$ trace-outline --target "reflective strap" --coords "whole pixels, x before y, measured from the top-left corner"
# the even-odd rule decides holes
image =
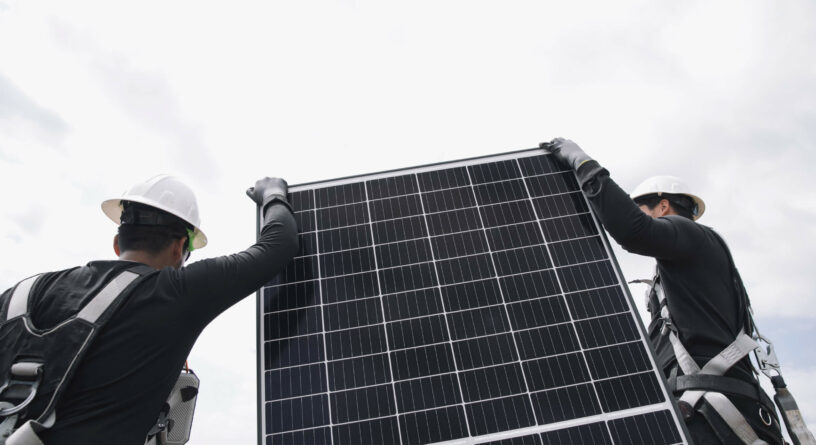
[[[656,273],[652,288],[657,296],[657,309],[664,325],[661,328],[661,335],[666,335],[672,331],[676,331],[672,321],[668,306],[668,302],[660,279],[659,272],[656,268]],[[647,294],[647,301],[650,301],[650,295]]]
[[[674,329],[673,322],[672,324],[671,314],[669,314],[669,303],[666,299],[666,292],[663,291],[663,285],[659,281],[655,280],[655,293],[657,293],[658,309],[660,309],[660,316],[663,320],[664,326],[664,334],[669,331],[665,328],[669,326],[669,329]]]
[[[27,310],[29,295],[31,289],[34,283],[39,276],[40,275],[35,275],[35,276],[25,279],[17,285],[10,299],[6,320],[8,320],[25,314]]]
[[[686,369],[681,367],[686,375],[702,374],[715,375],[722,375],[735,364],[753,350],[758,347],[757,343],[749,336],[741,332],[737,339],[712,359],[700,370],[696,372],[686,372]],[[686,403],[693,407],[698,403],[700,398],[707,393],[704,391],[686,391],[679,400]],[[680,346],[689,360],[693,361],[684,347]],[[679,339],[676,342],[672,339],[672,345],[680,344]],[[677,347],[675,347],[675,353],[677,356]]]
[[[764,441],[759,439],[757,435],[740,412],[727,397],[719,393],[709,392],[704,395],[705,399],[739,438],[745,445],[769,445]]]
[[[741,360],[759,346],[752,338],[742,331],[733,342],[705,365],[701,371],[702,374],[718,375],[722,375],[735,364]]]
[[[700,368],[690,355],[687,350],[682,344],[677,335],[674,331],[670,331],[669,336],[676,358],[680,367],[685,375],[693,375],[700,372]]]
[[[662,287],[658,266],[656,264],[655,269],[655,275],[653,280],[643,280],[646,281],[651,281],[651,285],[655,290],[658,297],[658,301],[661,305],[665,301],[666,297]]]
[[[663,287],[661,283],[656,280],[655,283],[654,288],[657,295],[660,308],[660,313],[661,317],[665,320],[670,320],[670,315],[668,309],[668,305]]]
[[[83,319],[91,323],[95,323],[97,319],[101,316],[110,305],[122,292],[129,284],[139,277],[138,274],[128,271],[124,271],[104,287],[78,314],[77,318]]]
[[[34,430],[33,421],[29,420],[17,429],[6,441],[6,445],[45,445]]]

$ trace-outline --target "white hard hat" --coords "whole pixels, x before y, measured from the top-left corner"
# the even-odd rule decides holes
[[[192,190],[185,184],[176,178],[168,175],[159,175],[134,186],[121,197],[105,200],[101,206],[104,213],[117,224],[121,224],[121,215],[123,210],[122,201],[127,201],[139,203],[162,210],[175,216],[194,226],[193,239],[193,248],[198,249],[204,247],[207,243],[207,238],[200,228],[200,220],[196,198]]]
[[[640,197],[651,195],[655,195],[660,196],[664,193],[688,196],[695,203],[696,209],[692,209],[693,217],[695,221],[701,217],[705,210],[705,203],[701,198],[691,192],[687,184],[677,177],[671,176],[656,176],[647,179],[635,188],[630,197],[634,200]]]

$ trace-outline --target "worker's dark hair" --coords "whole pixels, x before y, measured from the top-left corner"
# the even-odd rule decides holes
[[[121,252],[130,251],[143,251],[153,254],[158,254],[169,246],[173,241],[188,237],[187,229],[192,228],[189,224],[177,217],[161,210],[142,204],[124,201],[123,203],[124,209],[121,218],[122,222],[118,230],[118,244]]]
[[[696,205],[692,199],[684,195],[663,193],[659,196],[655,194],[648,195],[636,198],[634,201],[638,206],[645,205],[651,210],[655,208],[663,199],[666,199],[673,211],[679,215],[692,220],[694,219],[693,215],[694,209]]]

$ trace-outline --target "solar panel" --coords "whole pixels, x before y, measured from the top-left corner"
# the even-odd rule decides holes
[[[673,407],[612,252],[571,171],[565,171],[539,150],[524,151],[289,187],[290,197],[300,229],[301,251],[285,270],[259,292],[259,444],[479,444],[687,444],[684,430]]]

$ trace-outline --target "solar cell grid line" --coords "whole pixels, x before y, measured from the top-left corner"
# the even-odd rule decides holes
[[[528,188],[526,181],[525,180],[524,185],[530,200],[530,204],[533,205],[533,211],[539,221],[539,211],[534,204],[533,197]],[[558,273],[556,273],[555,278],[562,295],[564,295],[565,291]],[[572,327],[575,331],[576,337],[578,333],[574,323],[574,319],[567,306],[567,313]],[[583,353],[583,344],[581,347],[581,357],[587,369],[589,369],[589,363]],[[592,386],[593,392],[598,400],[599,406],[601,403],[601,398],[597,391],[594,384]],[[546,240],[545,236],[545,245],[550,258],[552,258],[552,254],[550,244]],[[520,162],[516,158],[516,164],[521,174],[522,170]],[[594,383],[594,378],[590,375],[590,382]],[[542,227],[542,236],[544,236],[543,229]],[[555,264],[552,265],[556,268]]]
[[[259,372],[259,444],[335,444],[358,443],[408,444],[551,443],[561,437],[581,443],[618,443],[638,428],[650,428],[648,437],[683,444],[684,429],[671,402],[607,240],[571,172],[557,167],[539,150],[525,150],[479,158],[291,186],[289,195],[301,233],[301,250],[292,264],[259,292]]]
[[[687,434],[684,423],[680,422],[676,409],[672,401],[672,397],[668,392],[663,377],[658,368],[652,353],[646,355],[654,373],[658,374],[662,383],[659,388],[662,393],[663,399],[668,401],[668,410],[661,411],[669,418],[673,418],[678,431],[669,431],[669,433],[677,433],[675,437],[681,440],[677,443],[685,443],[681,438],[681,434]],[[602,236],[603,246],[607,253],[609,258],[615,265],[613,271],[621,288],[626,281],[625,281],[619,268],[616,263],[607,239],[603,231],[598,230]],[[647,350],[651,351],[651,347],[644,335],[644,330],[642,325],[640,325],[640,338],[641,348],[637,349],[638,353],[644,352]],[[595,227],[601,228],[601,224],[594,212],[589,212]],[[634,310],[631,306],[631,295],[629,298],[629,309],[630,315],[634,317]],[[587,211],[590,207],[586,197],[582,195]],[[635,354],[632,350],[628,349],[629,354]],[[516,160],[521,169],[520,160]],[[634,360],[629,363],[638,363]],[[529,186],[529,181],[524,182]],[[588,359],[586,364],[589,365]]]
[[[516,340],[515,333],[513,329],[503,292],[499,286],[499,293],[504,310],[504,314],[508,323],[510,335],[513,341],[513,344],[515,351],[519,358],[518,362],[519,366],[523,369],[520,352]],[[531,389],[527,381],[527,377],[523,371],[521,374],[524,382],[524,386],[533,414],[535,411],[534,404],[530,393]],[[493,267],[496,272],[496,280],[499,281],[499,274],[491,248],[488,241],[488,249]],[[475,200],[477,197],[476,192],[474,187],[470,169],[466,169],[469,184]],[[481,212],[479,212],[479,217],[485,239],[487,240],[487,230],[484,226],[484,221]],[[538,420],[534,415],[535,425],[539,424]]]
[[[387,331],[386,325],[385,310],[384,303],[382,299],[382,287],[380,282],[379,269],[379,264],[377,260],[376,249],[376,245],[373,241],[373,221],[371,217],[371,212],[370,201],[367,201],[367,205],[369,214],[369,229],[371,230],[372,240],[372,249],[374,257],[375,273],[377,280],[377,284],[380,297],[379,300],[383,316],[383,329]],[[394,400],[397,415],[399,415],[399,405],[397,398],[396,386],[390,361],[388,359],[388,366],[392,388],[392,393]],[[391,355],[390,344],[387,335],[386,336],[386,357]],[[402,435],[400,431],[400,427],[399,422],[396,423],[398,436],[400,441],[399,443],[402,444]],[[365,181],[363,183],[366,200],[368,200],[368,188]]]
[[[434,266],[434,272],[437,277],[437,288],[439,291],[442,313],[445,320],[445,326],[448,333],[448,344],[452,355],[457,387],[459,391],[462,410],[465,411],[465,399],[459,372],[459,365],[454,354],[453,343],[453,337],[450,331],[450,327],[447,316],[447,310],[445,303],[442,299],[442,295],[441,286],[439,278],[439,274],[436,263],[436,256],[431,246],[430,253],[432,262]],[[420,201],[423,218],[428,226],[427,216],[424,204],[421,198],[421,192],[422,188],[419,179],[417,175],[413,175],[417,185],[417,189],[420,193]],[[465,423],[466,432],[469,437],[471,434],[470,427],[467,421]],[[427,240],[430,245],[432,243],[430,233],[428,230]]]
[[[326,389],[329,390],[330,386],[329,377],[328,356],[326,340],[326,334],[325,330],[322,334],[323,348],[323,363],[326,370]],[[327,399],[327,407],[329,424],[328,425],[328,433],[330,443],[334,443],[332,409],[330,401]],[[325,319],[325,301],[322,294],[322,286],[317,285],[321,314],[324,328],[326,326]],[[318,258],[320,254],[320,248],[319,243],[315,243],[315,251]],[[313,204],[315,209],[317,208],[316,193],[312,193]],[[320,262],[317,261],[318,282],[321,278],[320,269]],[[315,223],[315,228],[318,228],[317,213],[316,209],[314,213]]]

